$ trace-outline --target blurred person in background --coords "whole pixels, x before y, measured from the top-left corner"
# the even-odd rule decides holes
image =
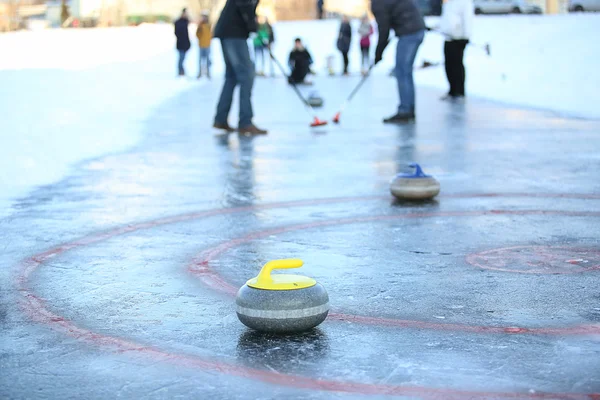
[[[196,35],[198,40],[199,48],[199,65],[198,74],[197,78],[200,79],[202,76],[202,71],[203,63],[206,67],[206,74],[209,79],[211,78],[210,71],[211,62],[210,55],[210,48],[212,37],[212,28],[210,23],[209,18],[207,13],[203,13],[199,24],[197,28]]]
[[[310,67],[313,62],[311,55],[304,46],[300,38],[295,38],[294,48],[290,54],[288,61],[291,72],[289,79],[289,84],[304,84],[306,77],[310,71]]]
[[[361,62],[361,71],[363,75],[366,75],[370,66],[370,60],[369,56],[370,46],[370,37],[373,33],[373,28],[371,23],[367,14],[362,17],[358,33],[360,36]]]
[[[319,20],[323,19],[324,9],[324,0],[318,0],[317,3],[317,17]]]
[[[270,26],[263,22],[258,21],[258,25],[256,35],[253,40],[254,54],[254,60],[256,67],[256,74],[259,76],[264,76],[265,64],[265,53],[267,53],[267,57],[269,57],[268,53],[268,49],[270,36]],[[259,66],[259,57],[261,62],[260,67]]]
[[[442,13],[440,21],[439,31],[446,36],[446,40],[444,44],[445,68],[447,79],[449,83],[449,90],[448,94],[441,98],[444,100],[460,100],[464,99],[465,93],[465,81],[466,75],[463,61],[464,57],[464,52],[471,36],[474,18],[474,8],[472,0],[444,0],[442,7]]]
[[[343,75],[348,75],[348,71],[349,61],[348,55],[350,48],[352,33],[350,22],[348,17],[344,15],[342,18],[342,20],[337,41],[337,46],[338,50],[342,53],[343,59],[344,64]]]
[[[413,65],[419,48],[424,38],[425,24],[415,0],[371,0],[371,8],[378,24],[379,36],[375,57],[376,64],[382,60],[384,50],[389,42],[389,33],[392,28],[397,36],[396,61],[395,72],[400,100],[396,115],[384,119],[384,123],[407,123],[415,120],[415,91],[413,73]]]
[[[185,58],[187,51],[191,48],[191,44],[188,31],[189,21],[186,8],[185,7],[182,11],[180,18],[176,20],[174,26],[174,30],[176,38],[176,48],[178,51],[179,56],[178,63],[178,76],[185,76],[184,63]]]
[[[272,51],[272,48],[275,42],[275,36],[273,28],[269,21],[267,17],[265,17],[264,21],[264,25],[265,25],[268,32],[268,36],[267,53],[269,54],[268,59],[269,57],[270,70],[271,76],[274,77],[275,75],[274,63],[271,57],[270,56],[270,51]]]
[[[214,123],[214,127],[229,132],[235,131],[228,123],[228,116],[231,108],[235,87],[240,86],[239,97],[240,102],[238,132],[247,135],[264,134],[268,131],[256,127],[252,121],[254,115],[251,100],[255,72],[255,67],[250,57],[247,40],[251,32],[257,32],[256,11],[258,0],[227,0],[214,31],[214,37],[220,39],[225,66],[225,80],[217,107]]]

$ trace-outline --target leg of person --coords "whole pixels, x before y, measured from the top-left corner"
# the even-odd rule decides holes
[[[451,98],[455,98],[460,95],[460,83],[461,77],[460,67],[459,50],[460,46],[459,41],[452,40],[447,42],[448,46],[448,60],[450,76],[449,78],[450,84],[450,89],[449,94]]]
[[[450,41],[444,41],[444,63],[445,71],[447,79],[449,86],[449,90],[447,96],[444,96],[443,99],[450,97],[454,95],[453,86],[453,75],[452,50],[452,46]]]
[[[208,47],[205,49],[206,57],[206,62],[207,76],[210,80],[211,76],[210,71],[212,63],[211,58],[211,52],[210,47]]]
[[[271,53],[272,49],[270,44],[269,47],[267,49],[267,57],[269,61],[270,71],[270,73],[271,77],[275,77],[275,73],[274,62],[271,56]]]
[[[178,62],[178,74],[181,76],[185,74],[184,67],[184,63],[186,52],[183,50],[178,50],[179,55]]]
[[[234,130],[228,125],[228,116],[230,111],[233,98],[233,93],[235,88],[238,83],[237,76],[234,69],[235,54],[233,42],[237,39],[221,39],[222,51],[226,69],[225,74],[225,80],[218,104],[214,124],[215,128],[224,129],[230,132]]]
[[[199,47],[198,50],[198,75],[199,76],[195,77],[199,79],[202,78],[202,61],[204,58],[204,53],[202,47]]]
[[[348,74],[348,67],[349,63],[348,52],[342,52],[344,64],[344,70],[343,72],[345,75]]]
[[[200,48],[200,67],[199,78],[202,70],[202,66],[205,65],[206,69],[207,77],[210,78],[210,63],[211,65],[210,56],[210,48]]]
[[[365,60],[365,56],[364,47],[361,46],[360,48],[361,52],[361,70],[364,71]]]
[[[409,73],[408,77],[409,87],[409,94],[410,96],[407,102],[413,116],[414,118],[416,101],[416,97],[413,71],[414,73],[414,64],[416,57],[419,48],[424,39],[425,31],[423,30],[411,35],[410,36],[409,50],[407,62],[407,70]]]
[[[295,84],[299,82],[300,82],[299,77],[299,68],[296,66],[294,66],[289,77],[288,82],[291,84]]]
[[[464,64],[464,55],[465,49],[468,43],[468,40],[460,40],[457,46],[457,50],[456,55],[458,72],[457,73],[457,83],[456,92],[458,96],[465,97],[465,84],[466,74]]]
[[[304,82],[307,75],[308,75],[309,69],[308,65],[300,65],[295,68],[294,69],[294,79],[295,83],[302,83]]]
[[[367,46],[361,46],[361,69],[365,72],[368,70],[369,66],[369,47]]]
[[[385,122],[405,122],[414,120],[415,114],[415,100],[416,100],[413,75],[413,67],[418,49],[424,38],[424,31],[420,31],[415,33],[406,35],[402,35],[398,37],[396,60],[396,75],[400,100],[400,104],[396,115],[383,121]]]
[[[255,69],[258,75],[262,75],[263,73],[262,69],[259,69],[259,56],[260,58],[263,54],[262,50],[262,46],[255,46],[254,61],[254,62],[256,69]],[[262,68],[263,67],[265,66],[261,64]]]
[[[239,116],[239,132],[243,134],[266,134],[267,132],[254,126],[252,121],[253,117],[253,110],[251,100],[253,86],[255,74],[255,66],[250,57],[246,39],[229,39],[233,44],[234,50],[231,55],[231,60],[236,79],[240,85],[240,90],[239,95],[240,99]]]

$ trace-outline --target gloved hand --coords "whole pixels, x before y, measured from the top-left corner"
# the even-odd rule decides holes
[[[375,64],[379,63],[382,59],[382,53],[376,52],[374,63]]]
[[[433,28],[428,26],[425,26],[425,30],[428,31],[428,32],[433,30]]]

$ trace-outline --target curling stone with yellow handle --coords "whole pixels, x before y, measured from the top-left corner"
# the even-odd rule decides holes
[[[285,259],[271,261],[265,264],[257,277],[251,279],[238,291],[236,299],[238,317],[242,323],[250,328],[263,332],[284,333],[302,332],[314,328],[325,320],[329,310],[329,300],[328,295],[324,287],[311,278],[299,275],[277,274],[270,274],[275,269],[287,269],[298,268],[303,265],[303,261],[298,259]]]
[[[403,173],[397,175],[390,183],[390,191],[396,198],[404,200],[427,200],[432,198],[439,194],[440,190],[440,183],[433,177],[424,173],[419,165],[414,163],[409,166],[415,168],[415,172],[411,174]]]

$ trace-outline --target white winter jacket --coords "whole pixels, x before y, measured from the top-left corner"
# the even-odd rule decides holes
[[[440,32],[446,35],[447,40],[465,39],[469,40],[471,36],[474,17],[474,6],[472,0],[446,0],[443,4],[440,25]]]

